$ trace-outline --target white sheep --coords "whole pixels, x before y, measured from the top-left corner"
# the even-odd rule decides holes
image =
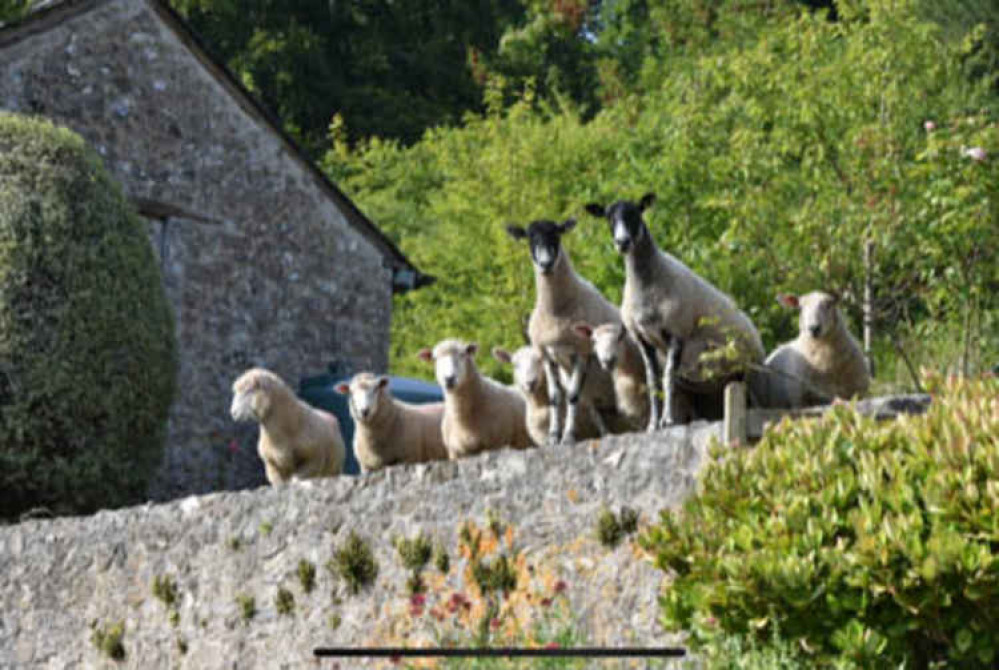
[[[542,355],[535,347],[525,346],[518,349],[512,354],[504,349],[497,347],[492,351],[494,357],[501,362],[512,365],[514,384],[524,399],[526,407],[526,427],[534,445],[542,445],[546,442],[550,425],[552,407],[549,403],[549,399]],[[584,408],[579,425],[579,439],[585,439],[600,436],[599,427],[589,420],[588,408]],[[588,401],[581,399],[581,408]],[[563,413],[565,408],[560,408]]]
[[[478,350],[478,344],[449,339],[440,342],[432,349],[423,349],[418,354],[421,359],[434,363],[436,377],[445,395],[442,428],[443,439],[450,458],[455,459],[483,451],[504,447],[525,448],[532,445],[526,426],[526,405],[517,391],[481,374],[475,365],[474,357]]]
[[[534,269],[536,292],[536,301],[528,323],[528,334],[532,345],[542,351],[550,404],[560,408],[563,400],[563,388],[559,367],[567,374],[565,424],[563,432],[561,411],[551,413],[548,442],[574,442],[579,435],[578,414],[580,400],[585,397],[589,402],[588,417],[605,434],[607,430],[602,414],[616,412],[612,379],[592,360],[592,349],[588,339],[580,337],[573,329],[573,324],[580,321],[600,323],[619,320],[618,309],[603,297],[593,284],[579,276],[573,268],[567,252],[562,247],[560,238],[577,224],[573,218],[561,224],[550,221],[534,221],[526,229],[510,224],[505,228],[512,239],[528,239]]]
[[[676,393],[684,391],[707,396],[706,405],[720,407],[725,382],[744,373],[746,368],[762,361],[765,353],[759,333],[751,321],[728,296],[698,275],[678,259],[658,248],[641,215],[655,200],[654,193],[647,193],[638,204],[623,200],[606,207],[596,203],[586,205],[587,213],[608,220],[616,248],[625,258],[626,276],[620,318],[639,346],[646,372],[650,407],[648,431],[679,422],[674,414]],[[657,351],[666,353],[661,380]],[[659,395],[663,390],[665,412],[661,409]]]
[[[443,403],[413,404],[406,403],[392,396],[389,389],[389,377],[363,372],[354,376],[349,383],[341,383],[334,387],[336,391],[348,397],[350,413],[355,423],[353,449],[363,473],[399,463],[415,463],[448,459],[448,452],[444,445],[441,426],[444,408]]]
[[[799,333],[797,338],[778,346],[766,360],[764,372],[753,376],[752,390],[762,405],[769,407],[795,408],[828,403],[837,398],[847,399],[863,395],[869,389],[870,377],[866,359],[858,342],[849,332],[837,305],[837,298],[829,293],[815,291],[803,296],[778,295],[779,302],[787,307],[799,310]]]
[[[257,420],[260,425],[258,452],[264,463],[267,479],[273,486],[290,480],[338,475],[342,470],[346,454],[338,420],[331,414],[312,407],[297,398],[290,387],[278,376],[272,372],[261,368],[253,368],[243,373],[232,385],[234,395],[230,410],[231,417],[237,421]]]

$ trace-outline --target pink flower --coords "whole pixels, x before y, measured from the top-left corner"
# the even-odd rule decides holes
[[[541,602],[542,606],[547,607],[549,607],[552,603],[552,598],[545,598],[541,600]]]
[[[411,605],[415,607],[422,607],[425,603],[426,600],[424,594],[420,593],[415,593],[411,596],[410,601]]]
[[[715,626],[717,622],[716,618],[712,616],[708,617],[707,617],[706,621],[707,625],[711,626]]]
[[[555,585],[554,588],[555,593],[561,593],[565,591],[567,587],[567,583],[563,580],[558,580]]]
[[[935,130],[937,126],[935,122],[931,120],[924,121],[924,128],[926,132],[931,132]]]
[[[554,641],[548,643],[543,647],[546,649],[552,650],[556,649],[559,649],[560,647],[559,643]]]
[[[500,620],[497,618],[493,618],[490,622],[490,628],[495,631],[495,630],[499,629],[500,625]]]

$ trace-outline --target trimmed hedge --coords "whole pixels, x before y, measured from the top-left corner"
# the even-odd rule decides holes
[[[658,566],[669,573],[672,582],[661,602],[667,628],[691,631],[691,643],[710,652],[717,641],[735,635],[754,645],[773,645],[774,633],[810,658],[808,664],[862,667],[924,667],[939,660],[975,665],[993,664],[999,656],[999,444],[999,379],[947,380],[927,379],[935,398],[927,414],[884,423],[858,415],[847,406],[837,407],[822,419],[781,422],[752,450],[731,451],[704,471],[701,490],[679,513],[663,512],[661,523],[642,536],[642,545],[656,555]]]
[[[0,113],[0,517],[11,518],[40,505],[56,513],[80,513],[142,501],[152,472],[161,460],[168,410],[175,392],[176,348],[173,318],[145,227],[92,150],[75,133],[40,119]]]

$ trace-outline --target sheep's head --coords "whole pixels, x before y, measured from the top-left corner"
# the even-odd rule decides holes
[[[637,204],[627,200],[620,200],[607,207],[598,203],[588,203],[585,208],[588,213],[594,216],[607,219],[615,246],[620,254],[626,254],[643,236],[648,234],[647,228],[642,217],[644,211],[654,203],[656,198],[655,194],[650,192],[643,196]]]
[[[261,368],[254,368],[244,372],[232,385],[233,398],[230,409],[231,416],[236,421],[264,420],[268,414],[271,406],[271,390],[283,384],[277,376],[270,372]]]
[[[518,240],[527,239],[529,243],[532,260],[536,268],[543,274],[550,274],[558,263],[561,251],[561,236],[570,231],[576,224],[575,219],[568,219],[561,224],[546,220],[533,221],[526,229],[512,224],[507,225],[506,230],[511,237]]]
[[[617,364],[623,348],[626,331],[623,325],[618,323],[607,323],[594,328],[584,323],[575,324],[575,330],[580,336],[588,338],[591,342],[594,354],[599,364],[604,371],[611,372]]]
[[[821,339],[838,328],[839,322],[838,300],[836,296],[820,291],[815,291],[802,296],[779,294],[778,301],[784,306],[799,310],[799,331],[801,335]]]
[[[339,393],[348,396],[349,408],[350,413],[355,422],[362,423],[369,421],[378,414],[379,409],[388,391],[389,381],[387,376],[377,376],[370,373],[359,373],[353,377],[349,383],[341,383],[336,385],[335,390]]]
[[[531,396],[547,392],[542,361],[540,352],[529,346],[525,346],[516,350],[512,355],[502,348],[494,348],[493,354],[496,359],[513,366],[513,378],[514,384],[524,395]]]
[[[423,349],[418,354],[421,359],[435,364],[435,374],[438,384],[447,392],[453,391],[463,385],[475,369],[474,357],[478,350],[478,345],[474,343],[466,343],[456,340],[444,340],[436,345],[433,350]]]

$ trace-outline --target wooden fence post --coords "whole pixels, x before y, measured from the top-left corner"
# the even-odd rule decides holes
[[[743,382],[732,382],[726,385],[724,393],[724,417],[723,438],[725,443],[730,446],[747,444],[747,410],[746,387]]]

